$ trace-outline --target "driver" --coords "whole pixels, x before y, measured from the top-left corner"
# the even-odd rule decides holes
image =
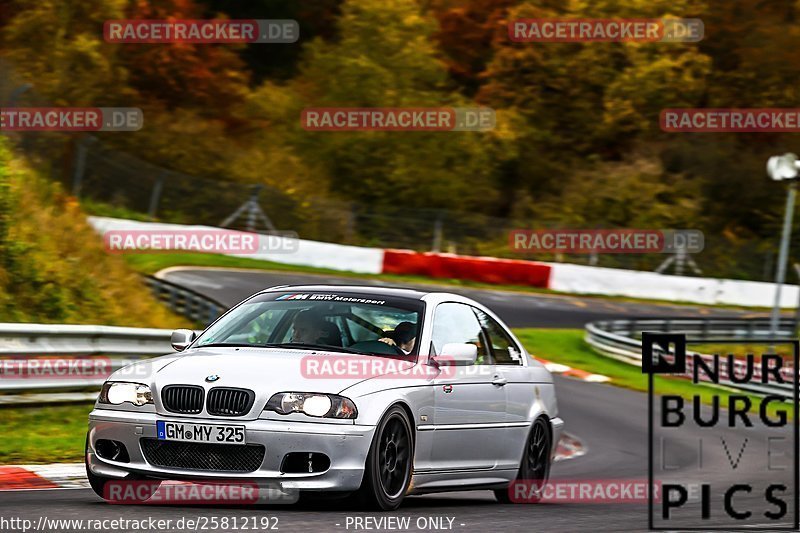
[[[414,348],[416,340],[416,327],[412,322],[405,321],[396,325],[393,331],[385,337],[378,339],[381,342],[397,347],[403,351],[405,355],[409,355]]]

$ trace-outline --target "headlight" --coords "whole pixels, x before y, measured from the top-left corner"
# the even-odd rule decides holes
[[[273,395],[267,403],[265,410],[271,410],[281,414],[288,414],[296,412],[301,412],[309,416],[316,417],[347,419],[353,419],[357,417],[357,410],[354,404],[350,399],[336,395],[313,393],[285,392]]]
[[[137,406],[153,403],[151,390],[147,385],[135,383],[119,382],[106,382],[103,386],[99,398],[99,403],[104,404],[119,405],[127,402]]]

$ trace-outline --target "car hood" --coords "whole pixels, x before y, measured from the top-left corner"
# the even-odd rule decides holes
[[[246,388],[254,390],[258,394],[270,394],[283,391],[337,393],[367,379],[390,375],[392,371],[410,368],[414,364],[406,361],[396,361],[392,364],[363,371],[326,371],[333,367],[320,368],[323,362],[375,359],[375,356],[359,356],[344,353],[272,348],[200,348],[181,353],[141,362],[125,369],[126,380],[136,381],[135,375],[149,375],[148,381],[159,390],[166,385],[179,384],[199,385],[209,388],[213,386]],[[205,381],[211,376],[217,376],[215,381]]]

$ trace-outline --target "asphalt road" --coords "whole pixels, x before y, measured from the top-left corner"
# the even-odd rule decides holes
[[[570,296],[482,289],[462,288],[451,286],[436,286],[428,284],[388,283],[372,279],[361,280],[345,277],[285,272],[191,268],[181,267],[164,271],[159,275],[168,281],[196,290],[227,305],[233,305],[255,292],[272,286],[288,284],[341,284],[378,285],[416,288],[421,290],[454,292],[474,299],[494,310],[510,327],[581,328],[589,321],[602,319],[632,317],[643,318],[647,317],[764,316],[763,313],[696,306],[617,301],[600,298]]]
[[[438,530],[481,532],[488,531],[643,531],[648,529],[648,511],[646,503],[586,503],[566,502],[531,505],[498,505],[489,491],[483,491],[409,497],[397,513],[367,513],[344,508],[338,503],[310,505],[252,507],[248,508],[195,506],[107,505],[85,488],[0,493],[0,531],[22,531],[19,523],[1,522],[13,518],[28,519],[35,526],[43,516],[50,520],[89,519],[172,519],[172,526],[160,531],[233,531],[232,520],[276,518],[278,531],[398,531],[398,527],[381,527],[377,520],[388,517],[411,517],[409,531],[432,530],[437,518],[443,525]],[[791,526],[793,507],[790,503],[787,516],[773,523],[762,514],[777,508],[765,501],[763,490],[767,483],[786,483],[789,488],[780,498],[793,502],[791,432],[788,428],[771,429],[756,420],[752,429],[704,429],[690,422],[680,429],[654,435],[654,455],[657,478],[683,483],[698,482],[710,483],[710,521],[699,522],[700,506],[694,497],[673,515],[674,522],[655,524],[675,529],[701,524],[705,527]],[[645,482],[648,474],[648,396],[612,386],[556,377],[559,406],[569,432],[583,441],[587,449],[586,455],[555,464],[551,473],[553,482],[621,480]],[[580,327],[588,320],[621,316],[701,316],[711,311],[703,308],[606,301],[598,299],[467,289],[456,290],[493,308],[513,326]],[[223,271],[191,269],[169,271],[165,277],[231,305],[259,289],[285,283],[355,283],[352,279],[278,273]],[[723,490],[734,483],[750,483],[755,489],[751,494],[737,493],[734,508],[755,513],[745,523],[725,520]],[[178,519],[228,518],[228,528],[214,528],[210,520],[204,528],[176,524]],[[122,531],[158,531],[148,524],[108,524],[104,528]],[[44,524],[39,531],[72,531],[78,528]],[[737,311],[724,311],[728,315],[742,315]]]

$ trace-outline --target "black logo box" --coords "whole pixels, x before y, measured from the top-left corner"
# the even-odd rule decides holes
[[[650,531],[672,531],[676,528],[664,527],[655,527],[654,516],[654,477],[653,446],[654,432],[653,423],[654,401],[654,374],[686,374],[687,345],[694,344],[737,345],[768,345],[773,346],[788,345],[792,348],[793,358],[793,394],[792,401],[794,409],[793,418],[794,462],[793,470],[794,476],[794,525],[786,527],[771,527],[770,530],[797,531],[800,527],[800,467],[800,423],[798,416],[800,409],[800,370],[798,366],[800,359],[800,340],[744,339],[733,341],[725,339],[705,339],[701,341],[687,341],[685,334],[676,333],[642,332],[642,372],[648,375],[648,524]],[[753,531],[753,528],[709,527],[689,527],[681,526],[680,531]],[[661,355],[672,355],[672,362],[666,359]]]

